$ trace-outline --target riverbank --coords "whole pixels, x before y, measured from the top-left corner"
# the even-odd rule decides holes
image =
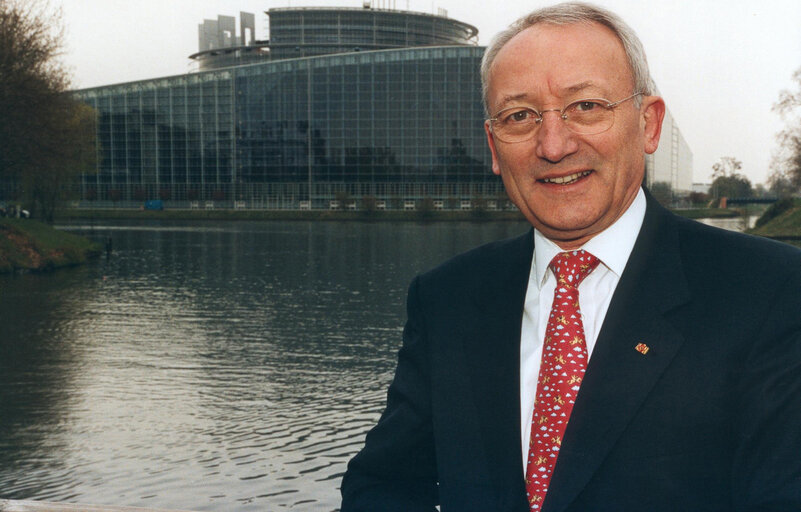
[[[774,203],[757,222],[757,226],[747,232],[751,234],[782,240],[801,240],[801,199],[785,200]]]
[[[81,264],[101,253],[101,246],[85,238],[57,230],[52,227],[34,220],[26,219],[12,219],[2,218],[0,222],[0,273],[50,270],[56,268]]]
[[[362,211],[332,210],[289,210],[183,209],[150,210],[128,209],[81,209],[61,209],[57,214],[58,220],[226,220],[335,221],[378,221],[382,222],[419,221],[470,221],[474,222],[491,221],[525,221],[524,216],[518,211],[476,210],[384,210]],[[679,215],[694,219],[739,217],[741,212],[735,209],[702,208],[674,210]]]
[[[173,209],[158,211],[131,209],[66,209],[58,211],[58,220],[81,220],[96,221],[119,220],[294,220],[310,221],[368,221],[385,222],[414,221],[431,222],[464,221],[473,222],[496,221],[513,221],[524,222],[526,218],[518,211],[464,210],[417,210],[409,211],[395,210],[353,211],[331,210],[285,210]],[[80,264],[99,254],[102,248],[98,244],[29,219],[0,219],[0,273],[27,271],[38,271]],[[741,214],[736,210],[712,209],[686,209],[675,211],[680,215],[696,219],[735,217]]]
[[[519,211],[464,210],[374,210],[370,211],[356,210],[275,210],[247,209],[176,209],[154,210],[124,209],[92,209],[82,208],[60,210],[57,214],[57,220],[222,220],[334,221],[504,221],[526,221]]]
[[[674,209],[670,211],[680,216],[696,220],[705,219],[713,219],[734,218],[742,216],[742,211],[735,209],[713,208],[689,208],[685,209]]]

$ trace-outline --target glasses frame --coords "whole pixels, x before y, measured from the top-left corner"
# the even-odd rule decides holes
[[[503,113],[510,110],[523,108],[532,111],[536,116],[534,121],[537,126],[543,124],[543,115],[548,112],[558,112],[560,118],[565,122],[568,118],[566,110],[577,103],[588,102],[600,103],[605,108],[613,112],[616,107],[627,101],[645,93],[641,91],[614,102],[610,102],[604,98],[585,98],[572,101],[566,105],[561,109],[547,109],[539,111],[529,106],[520,106],[522,105],[508,107],[497,112],[494,116],[487,119],[489,124],[490,132],[497,136],[496,132],[493,129],[493,122],[498,121]],[[608,131],[614,124],[614,116],[612,122],[608,127],[598,132],[585,133],[575,132],[566,124],[568,130],[579,135],[596,135]],[[537,131],[536,126],[531,132],[530,136],[521,140],[517,140],[512,142],[504,140],[502,137],[498,136],[499,140],[508,143],[516,143],[525,142],[534,137]]]

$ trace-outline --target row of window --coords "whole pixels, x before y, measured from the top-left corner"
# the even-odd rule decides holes
[[[310,176],[317,181],[388,182],[416,179],[426,182],[477,181],[492,179],[483,129],[483,117],[477,73],[481,50],[466,47],[394,51],[260,64],[222,72],[199,73],[195,80],[174,78],[154,80],[151,84],[112,86],[77,93],[99,110],[98,136],[99,174],[84,178],[93,183],[126,182],[209,182],[223,184],[236,180],[248,182],[307,182]]]
[[[122,170],[108,171],[97,175],[87,176],[87,181],[98,183],[136,183],[140,184],[184,182],[189,183],[209,182],[222,184],[236,182],[244,184],[270,182],[286,182],[307,183],[310,176],[308,169],[304,166],[273,168],[268,167],[242,168],[235,177],[226,174],[222,168],[208,167],[204,169],[199,165],[191,165],[175,169],[171,172],[164,172],[154,168],[138,173],[126,173]],[[387,170],[378,169],[372,172],[349,166],[330,171],[317,169],[311,173],[312,183],[321,183],[338,181],[372,183],[385,183],[411,181],[448,184],[462,182],[492,182],[498,179],[488,170],[465,167],[453,167],[445,170],[412,166]]]

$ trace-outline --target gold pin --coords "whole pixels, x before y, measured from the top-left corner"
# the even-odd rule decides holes
[[[640,343],[635,346],[635,350],[636,350],[642,354],[645,355],[651,349],[647,345],[643,343]]]

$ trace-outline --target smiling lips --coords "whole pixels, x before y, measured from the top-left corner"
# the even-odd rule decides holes
[[[588,175],[593,171],[590,170],[577,172],[566,176],[561,177],[549,178],[545,178],[539,181],[545,183],[549,183],[563,185],[570,184],[575,182],[581,178]]]

